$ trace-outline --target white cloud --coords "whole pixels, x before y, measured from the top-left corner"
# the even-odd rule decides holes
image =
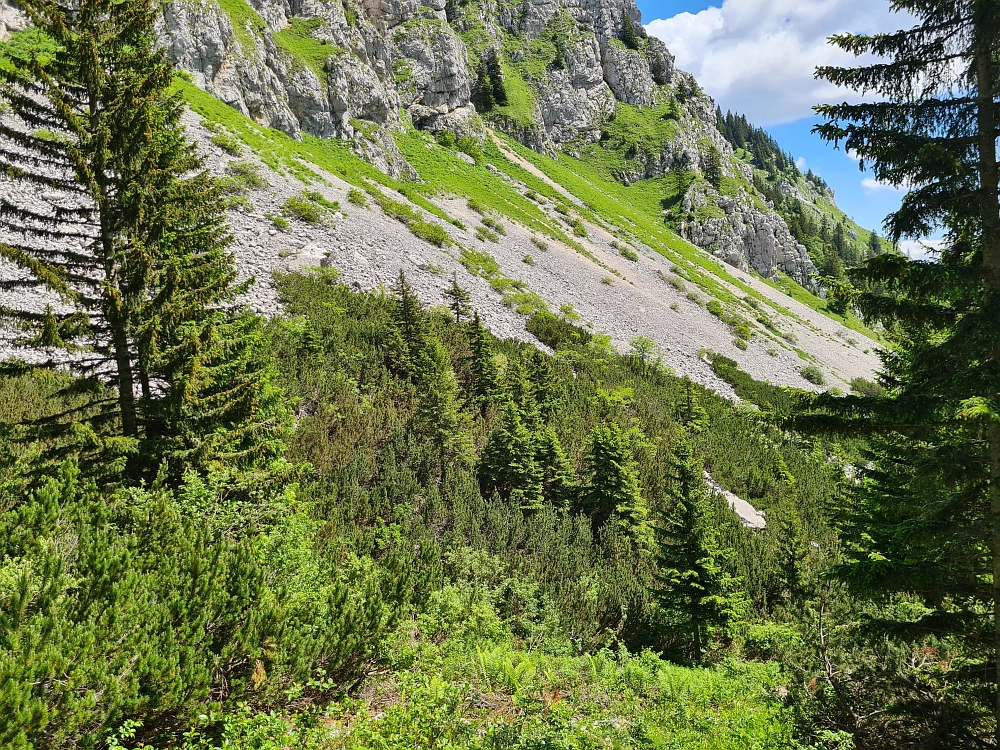
[[[805,157],[799,156],[795,162],[796,166],[800,171],[804,172],[807,168],[807,161]]]
[[[816,81],[812,76],[817,65],[851,65],[856,59],[829,45],[826,38],[832,34],[850,31],[855,33],[893,30],[910,25],[909,17],[888,12],[888,2],[868,0],[724,0],[721,7],[711,7],[696,14],[682,13],[667,19],[653,20],[645,27],[649,33],[662,39],[675,56],[678,67],[693,73],[705,90],[719,101],[722,107],[743,113],[755,124],[765,126],[792,121],[812,114],[811,107],[819,102],[837,102],[857,97],[824,81]]]
[[[864,178],[861,182],[861,186],[868,195],[877,192],[902,192],[908,189],[905,185],[897,187],[887,183],[879,181],[873,178]]]
[[[899,246],[901,251],[910,258],[916,260],[932,260],[936,258],[936,253],[944,244],[944,240],[929,240],[922,240],[900,241]]]

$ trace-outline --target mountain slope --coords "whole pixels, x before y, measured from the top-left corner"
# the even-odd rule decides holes
[[[473,0],[454,2],[275,3],[270,0],[165,3],[161,39],[188,79],[177,82],[203,123],[191,129],[222,175],[252,163],[268,188],[234,184],[232,214],[241,268],[259,281],[249,301],[262,312],[274,310],[269,272],[289,266],[330,264],[365,288],[387,283],[403,267],[429,303],[438,301],[452,271],[473,291],[489,325],[500,334],[526,336],[523,318],[543,309],[572,318],[579,315],[623,349],[638,335],[656,341],[667,364],[729,393],[701,355],[706,350],[722,351],[758,378],[806,388],[800,368],[818,362],[837,386],[872,374],[874,344],[858,321],[834,315],[802,287],[814,289],[817,267],[776,210],[748,149],[732,145],[720,129],[714,104],[657,40],[645,38],[634,2],[529,0],[517,6]],[[367,195],[368,208],[350,208],[345,216],[312,225],[293,217],[286,233],[267,216],[296,213],[284,204],[309,189],[346,207],[349,185]],[[801,204],[818,211],[819,201],[794,166],[783,175]],[[19,24],[8,3],[3,16],[13,29]],[[835,211],[831,196],[821,196],[826,211]]]

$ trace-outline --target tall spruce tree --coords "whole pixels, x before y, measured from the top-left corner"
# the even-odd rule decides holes
[[[497,368],[493,358],[493,350],[488,333],[481,323],[477,310],[468,329],[469,342],[471,353],[469,364],[472,377],[470,402],[479,409],[481,415],[485,416],[490,405],[499,398],[501,390]]]
[[[23,343],[50,349],[49,367],[63,367],[112,387],[113,398],[94,404],[85,424],[93,450],[81,457],[88,466],[106,469],[125,463],[132,479],[156,473],[165,461],[176,478],[185,469],[215,464],[258,469],[279,455],[291,416],[271,378],[257,319],[221,311],[238,295],[229,235],[219,208],[221,190],[184,134],[180,120],[184,102],[169,90],[174,72],[155,40],[155,23],[160,9],[154,3],[93,0],[71,3],[26,0],[19,4],[33,26],[0,64],[0,98],[9,104],[12,116],[0,122],[0,169],[17,189],[0,194],[0,255],[23,269],[26,277],[3,285],[31,289],[60,301],[40,315],[27,308],[3,310],[27,331]],[[76,415],[61,415],[48,426],[73,425]],[[65,449],[80,453],[80,440],[68,440]]]
[[[502,404],[500,418],[491,433],[484,448],[478,471],[480,486],[484,496],[497,495],[506,500],[512,500],[524,510],[531,511],[538,510],[542,505],[543,477],[535,457],[537,448],[535,436],[525,424],[522,413],[510,398]]]
[[[988,0],[929,2],[897,0],[891,6],[914,16],[917,25],[888,35],[837,35],[832,42],[848,52],[881,56],[879,64],[848,68],[822,67],[817,74],[834,83],[873,93],[878,102],[817,106],[826,121],[817,132],[855,152],[877,179],[899,186],[913,186],[886,223],[890,241],[924,237],[943,226],[947,238],[935,262],[913,261],[893,253],[879,256],[851,274],[860,291],[853,303],[869,320],[885,324],[896,346],[882,355],[886,397],[820,399],[802,422],[876,434],[856,492],[849,563],[841,570],[857,592],[881,598],[900,592],[921,596],[929,610],[915,621],[896,623],[895,632],[929,632],[962,639],[974,669],[965,670],[967,694],[974,701],[986,680],[993,715],[993,744],[1000,745],[1000,413],[1000,228],[997,153],[998,56],[1000,52],[1000,4]],[[955,738],[954,743],[985,742],[985,738]]]
[[[595,528],[599,529],[606,523],[612,520],[620,524],[628,535],[637,540],[646,541],[649,534],[647,505],[642,493],[639,477],[639,468],[631,447],[628,434],[615,422],[596,425],[588,439],[586,447],[586,460],[591,475],[589,485],[584,492],[584,501]]]
[[[720,567],[725,555],[715,535],[713,514],[702,472],[701,463],[694,455],[690,443],[682,438],[675,452],[671,485],[654,531],[656,547],[657,571],[652,592],[664,615],[667,625],[685,630],[690,638],[689,652],[695,662],[702,659],[710,627],[724,627],[735,617],[738,598],[734,595],[735,581]]]
[[[468,429],[467,416],[460,411],[458,384],[446,349],[434,336],[427,336],[417,359],[415,372],[418,391],[418,406],[413,420],[416,432],[428,440],[434,448],[439,481],[443,482],[449,468],[455,466],[466,467],[474,457],[472,440]]]

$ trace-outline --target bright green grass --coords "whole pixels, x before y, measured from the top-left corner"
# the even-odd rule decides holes
[[[534,119],[535,96],[526,80],[516,66],[505,64],[502,67],[504,78],[504,86],[507,96],[508,104],[504,106],[497,106],[494,111],[500,115],[505,116],[518,123],[525,126],[537,125]]]
[[[173,85],[183,96],[193,111],[209,122],[223,127],[255,153],[273,170],[294,176],[308,184],[321,181],[321,177],[309,166],[316,166],[359,188],[366,189],[375,184],[394,190],[437,217],[450,222],[450,218],[440,207],[428,200],[411,184],[403,183],[393,179],[358,157],[347,142],[337,139],[324,139],[304,134],[299,142],[279,131],[259,126],[237,111],[178,76]]]
[[[313,34],[323,23],[322,19],[316,18],[311,19],[291,18],[289,27],[274,34],[274,40],[277,46],[292,57],[293,67],[312,69],[321,83],[326,84],[326,64],[331,56],[349,53],[325,40],[315,38]]]
[[[246,53],[253,49],[256,45],[256,37],[263,33],[266,28],[266,24],[260,15],[247,3],[243,0],[215,0],[229,20],[242,50]]]

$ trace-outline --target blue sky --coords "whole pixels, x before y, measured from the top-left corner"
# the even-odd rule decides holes
[[[766,128],[802,165],[820,174],[836,192],[838,205],[862,226],[880,230],[885,216],[899,206],[900,192],[880,184],[859,169],[856,161],[809,132],[819,119],[811,110],[812,104],[849,99],[853,94],[813,79],[812,73],[817,64],[849,64],[852,59],[825,43],[830,34],[847,31],[866,32],[892,30],[909,25],[906,18],[889,13],[887,0],[637,0],[648,32],[663,39],[676,57],[679,68],[692,72],[722,108],[745,114],[751,121]]]

